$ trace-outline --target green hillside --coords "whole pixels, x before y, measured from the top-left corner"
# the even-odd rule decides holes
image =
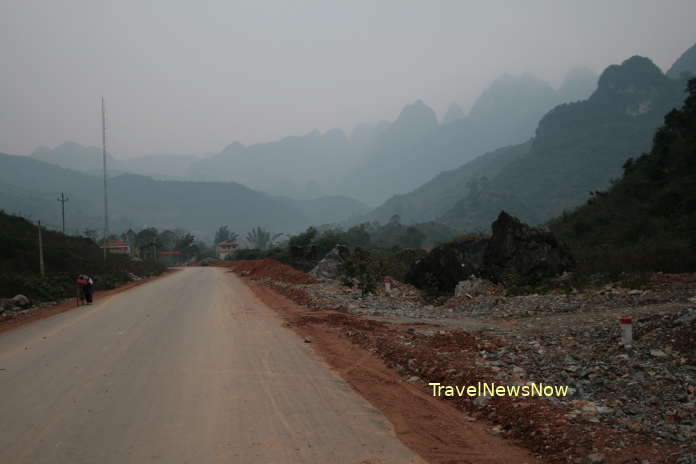
[[[97,289],[110,288],[121,283],[128,281],[127,271],[142,276],[159,273],[164,269],[158,265],[144,262],[133,262],[126,256],[109,255],[105,265],[103,258],[103,252],[92,240],[82,237],[71,237],[58,232],[42,229],[42,238],[44,250],[45,278],[40,277],[38,234],[38,227],[25,219],[8,214],[0,209],[0,298],[12,297],[17,294],[23,294],[33,299],[46,300],[74,297],[74,278],[81,272],[94,277]]]
[[[624,163],[624,175],[606,191],[595,192],[587,203],[570,214],[563,215],[552,222],[551,226],[556,233],[574,247],[577,255],[583,258],[586,265],[597,270],[635,270],[694,271],[696,267],[696,78],[688,82],[688,96],[682,108],[668,113],[664,119],[664,125],[656,132],[650,152],[635,159],[631,158]]]
[[[486,230],[500,210],[505,210],[529,223],[543,223],[567,209],[583,204],[589,191],[606,188],[612,179],[620,176],[622,165],[630,155],[648,150],[655,130],[661,123],[665,114],[682,103],[684,96],[682,84],[665,76],[649,59],[635,56],[618,65],[608,67],[599,79],[598,88],[588,100],[558,106],[541,119],[529,152],[505,166],[500,172],[479,188],[471,191],[440,218],[441,222],[464,231]]]
[[[360,220],[385,222],[395,215],[400,216],[402,222],[408,224],[429,221],[439,217],[451,208],[469,192],[473,189],[478,189],[480,184],[495,176],[508,164],[527,153],[531,147],[531,142],[526,142],[522,144],[505,147],[482,155],[456,169],[442,172],[428,182],[411,192],[393,197]]]

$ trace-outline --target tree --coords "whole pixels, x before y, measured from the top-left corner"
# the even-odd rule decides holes
[[[219,227],[215,234],[214,243],[217,244],[226,241],[238,241],[238,233],[230,231],[228,225],[224,225]]]
[[[185,258],[189,258],[198,254],[198,247],[195,243],[195,238],[192,234],[188,233],[179,239],[175,246],[175,251],[180,251]]]
[[[215,244],[223,242],[229,240],[230,233],[229,229],[227,225],[224,225],[219,227],[215,234],[214,242]]]
[[[142,230],[136,234],[136,245],[140,251],[140,256],[144,259],[149,256],[154,262],[157,258],[157,249],[161,247],[161,244],[159,240],[159,233],[157,229],[153,227]]]
[[[260,227],[253,228],[251,232],[247,233],[246,239],[252,247],[261,250],[265,250],[271,246],[275,240],[284,234],[282,233],[271,235],[271,232],[259,226]]]
[[[180,238],[174,231],[166,230],[160,233],[158,238],[163,250],[174,250],[176,245]]]

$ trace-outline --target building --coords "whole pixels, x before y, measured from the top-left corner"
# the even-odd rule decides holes
[[[238,247],[237,243],[233,241],[228,240],[218,243],[216,246],[216,255],[218,259],[223,260],[230,259]]]
[[[178,266],[183,265],[185,261],[185,257],[183,255],[181,251],[159,251],[159,262],[167,266]]]
[[[118,254],[130,255],[131,253],[130,246],[125,243],[121,241],[108,241],[110,242],[105,242],[102,248],[105,248],[109,253]]]

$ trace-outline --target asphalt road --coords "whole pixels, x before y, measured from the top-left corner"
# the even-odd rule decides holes
[[[398,463],[423,462],[397,439],[388,421],[328,368],[302,339],[284,327],[273,311],[262,304],[239,279],[221,268],[189,268],[83,307],[0,334],[0,463],[331,463]]]

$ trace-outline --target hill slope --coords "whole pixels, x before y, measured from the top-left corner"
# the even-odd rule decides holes
[[[485,230],[502,208],[529,223],[541,223],[583,202],[590,191],[605,188],[611,179],[620,175],[622,163],[633,153],[640,153],[648,149],[655,130],[660,124],[664,115],[683,101],[683,90],[680,82],[668,78],[647,58],[635,56],[621,64],[608,67],[599,79],[598,88],[588,100],[558,106],[541,119],[530,152],[507,165],[500,173],[479,189],[471,192],[441,217],[441,221],[460,230]]]
[[[517,76],[505,75],[495,80],[478,98],[467,116],[456,104],[450,107],[442,124],[438,124],[433,110],[420,100],[404,108],[396,120],[378,136],[354,171],[348,175],[339,187],[340,191],[370,204],[381,203],[396,194],[406,194],[444,171],[456,168],[479,155],[501,147],[522,143],[532,136],[540,118],[557,104],[582,93],[582,88],[593,89],[596,80],[590,72],[576,73],[574,77],[570,75],[564,88],[558,91],[542,80],[529,75]]]
[[[558,235],[573,245],[581,256],[610,270],[632,270],[693,271],[696,267],[696,151],[696,78],[688,83],[689,95],[681,110],[672,110],[664,119],[664,124],[655,135],[651,151],[635,159],[629,159],[624,166],[624,174],[608,191],[596,193],[589,202],[572,213],[558,218],[552,222],[552,227]]]
[[[221,224],[228,224],[236,231],[243,232],[260,225],[276,231],[297,231],[314,222],[295,207],[236,183],[210,183],[159,181],[143,176],[128,174],[109,179],[111,223],[114,231],[132,227],[155,226],[161,228],[183,227],[203,237],[210,235]],[[56,201],[57,192],[65,192],[70,199],[66,206],[66,213],[69,230],[87,227],[102,229],[102,183],[97,177],[62,168],[27,157],[0,154],[0,207],[13,212],[21,212],[55,226],[59,224],[59,205]]]
[[[0,210],[0,298],[12,297],[17,294],[23,294],[33,299],[46,300],[61,298],[70,298],[75,296],[74,279],[77,274],[84,273],[94,277],[96,286],[100,289],[112,287],[128,280],[127,271],[142,276],[160,273],[163,269],[160,265],[150,262],[133,262],[126,256],[110,255],[105,265],[103,258],[103,251],[92,241],[83,237],[70,237],[54,231],[42,230],[42,237],[44,249],[45,278],[40,276],[38,237],[38,227],[23,218],[7,214]]]
[[[691,47],[680,56],[666,73],[668,77],[676,79],[682,79],[680,78],[691,76],[691,77],[696,76],[696,44]]]
[[[478,183],[495,176],[508,164],[527,153],[531,145],[531,141],[525,143],[502,148],[482,155],[456,169],[442,172],[431,180],[409,193],[392,197],[383,204],[362,218],[361,220],[387,222],[393,215],[399,215],[402,222],[407,224],[430,221],[442,215],[452,207],[472,189],[478,188]]]

